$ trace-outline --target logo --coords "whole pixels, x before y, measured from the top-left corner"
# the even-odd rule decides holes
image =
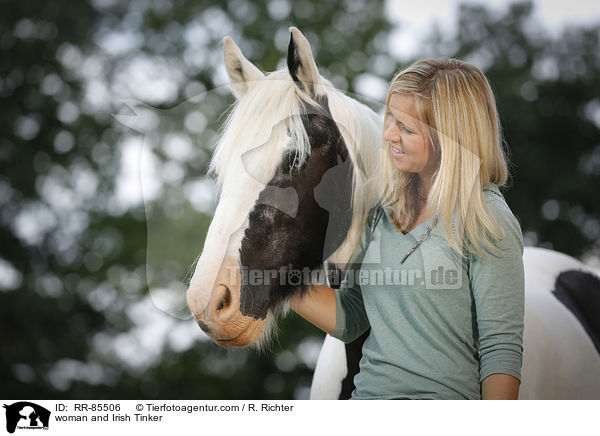
[[[11,405],[2,405],[6,410],[6,428],[9,433],[14,433],[15,429],[48,429],[50,416],[51,412],[48,410],[34,403],[22,401],[23,402],[17,402]]]

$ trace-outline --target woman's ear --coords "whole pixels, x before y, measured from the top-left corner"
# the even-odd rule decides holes
[[[289,73],[299,88],[313,98],[316,96],[316,87],[319,82],[319,75],[308,40],[304,36],[296,27],[290,27],[290,40],[288,48],[287,63]]]
[[[247,92],[252,81],[261,80],[266,76],[254,65],[244,57],[240,49],[229,36],[224,38],[224,58],[226,69],[231,81],[232,89],[238,98],[242,96]]]

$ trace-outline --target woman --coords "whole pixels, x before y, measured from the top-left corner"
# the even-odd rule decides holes
[[[417,61],[393,79],[388,93],[379,171],[373,182],[382,201],[370,213],[355,261],[360,267],[358,271],[349,268],[346,283],[338,290],[313,284],[306,295],[291,304],[295,311],[326,332],[348,344],[370,328],[351,399],[425,398],[430,399],[517,399],[520,380],[524,302],[523,250],[521,229],[497,187],[506,184],[508,174],[494,96],[487,80],[480,70],[467,62],[449,59]]]

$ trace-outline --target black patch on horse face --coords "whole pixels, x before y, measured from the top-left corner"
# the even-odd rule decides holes
[[[346,237],[352,216],[351,201],[352,177],[352,167],[342,135],[330,113],[326,96],[320,98],[317,106],[307,104],[306,113],[302,118],[311,146],[311,155],[302,166],[289,168],[294,161],[291,156],[284,156],[279,168],[266,187],[293,188],[298,195],[298,209],[294,217],[262,201],[268,190],[263,190],[248,217],[249,223],[242,240],[240,254],[242,271],[241,310],[243,315],[265,319],[268,310],[277,306],[292,295],[306,290],[311,271],[321,266],[324,260],[336,250]],[[332,214],[346,219],[330,220]]]
[[[560,301],[570,310],[579,321],[600,354],[600,279],[596,276],[586,272],[574,270],[568,270],[560,273],[555,282],[555,288],[552,292],[556,297]]]

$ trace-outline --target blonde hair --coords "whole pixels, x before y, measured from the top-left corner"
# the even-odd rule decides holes
[[[483,188],[493,183],[499,186],[506,184],[508,173],[504,145],[495,99],[489,83],[483,73],[472,64],[454,59],[418,61],[396,75],[390,84],[386,101],[388,108],[392,94],[396,93],[414,96],[415,110],[419,121],[426,126],[425,133],[430,142],[434,158],[438,160],[438,168],[434,174],[426,205],[428,212],[437,214],[439,224],[450,246],[463,257],[469,253],[481,255],[486,247],[494,250],[497,241],[503,238],[503,231],[497,224],[483,196]],[[393,166],[387,141],[382,140],[380,151],[379,168],[373,181],[382,201],[382,207],[392,208],[400,228],[410,228],[418,216],[418,174],[400,171]],[[386,110],[384,129],[387,124],[387,114]]]

